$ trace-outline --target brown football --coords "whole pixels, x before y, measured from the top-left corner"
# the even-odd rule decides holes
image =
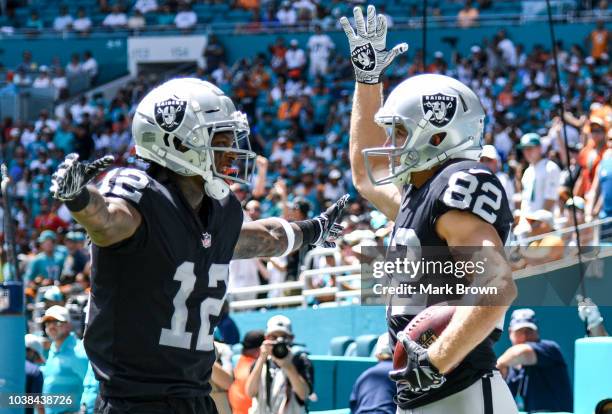
[[[440,335],[448,325],[455,311],[455,306],[439,306],[437,305],[426,308],[413,318],[404,330],[408,337],[427,349]],[[394,369],[399,369],[405,367],[407,355],[403,345],[397,341],[394,352],[393,361]]]

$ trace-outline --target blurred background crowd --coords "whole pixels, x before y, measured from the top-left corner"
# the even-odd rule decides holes
[[[142,31],[154,26],[189,31],[224,16],[227,22],[241,22],[236,31],[252,32],[268,28],[308,27],[309,37],[279,37],[262,53],[231,62],[222,42],[211,32],[198,69],[173,74],[203,78],[220,87],[250,119],[252,147],[258,155],[251,187],[234,184],[231,188],[243,205],[247,219],[281,216],[291,221],[314,216],[347,191],[352,199],[344,218],[345,231],[336,254],[325,257],[309,267],[360,264],[362,247],[381,245],[388,240],[393,224],[358,195],[352,183],[348,153],[350,119],[354,81],[352,65],[326,31],[336,29],[337,17],[350,14],[351,3],[345,1],[283,0],[238,0],[232,4],[221,1],[155,1],[113,2],[90,0],[76,7],[41,1],[39,9],[8,0],[0,18],[0,35],[22,32],[35,37],[51,31],[87,37],[100,30]],[[555,44],[560,73],[555,72],[553,49],[543,45],[526,48],[501,29],[461,53],[455,36],[444,39],[452,52],[430,50],[424,66],[422,52],[415,44],[388,69],[384,87],[387,92],[405,78],[426,72],[454,76],[476,91],[487,113],[482,160],[502,181],[516,218],[513,238],[552,247],[548,259],[564,257],[564,247],[578,243],[571,226],[612,217],[612,73],[609,32],[603,21],[597,21],[586,39],[562,39]],[[39,61],[34,51],[25,51],[20,65],[0,68],[1,88],[54,88],[55,109],[41,111],[33,122],[7,117],[0,122],[1,152],[14,185],[12,197],[19,267],[25,281],[30,331],[58,339],[59,347],[66,338],[73,338],[75,365],[81,367],[86,392],[95,397],[96,385],[77,338],[82,334],[84,308],[89,290],[90,260],[86,234],[71,218],[67,209],[49,197],[50,177],[66,154],[76,152],[83,161],[113,153],[117,166],[144,166],[134,153],[131,135],[131,119],[139,100],[165,77],[140,74],[109,99],[102,93],[75,95],[70,90],[71,79],[84,75],[91,86],[99,84],[99,67],[94,50],[73,54],[69,61]],[[230,289],[298,280],[305,256],[304,251],[284,258],[240,260],[230,264]],[[430,16],[451,16],[453,25],[474,27],[493,5],[493,1],[430,2]],[[390,22],[419,20],[421,11],[413,1],[379,3],[378,12],[387,14]],[[576,14],[610,15],[607,2],[576,2]],[[265,334],[260,332],[242,339],[251,363],[256,359]],[[38,337],[29,337],[29,348],[52,360],[55,352],[50,342],[43,346]],[[259,294],[246,292],[234,295],[233,299],[275,298],[292,292],[278,289]],[[0,282],[13,280],[15,273],[2,250]],[[239,342],[228,318],[218,339],[231,344]],[[310,287],[335,286],[334,277],[309,278]],[[596,243],[592,231],[581,232],[581,245]],[[609,224],[600,230],[598,242],[612,237]],[[515,263],[516,269],[542,259],[525,257]],[[583,311],[582,319],[601,323],[596,315]],[[310,304],[325,301],[321,296]],[[222,375],[219,384],[228,384]]]

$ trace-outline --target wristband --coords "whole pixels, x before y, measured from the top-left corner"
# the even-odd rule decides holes
[[[273,218],[278,221],[282,226],[287,236],[287,241],[288,243],[287,248],[283,254],[277,257],[282,257],[286,256],[291,253],[294,247],[295,243],[295,233],[289,222],[283,219],[278,217]]]
[[[320,221],[313,219],[308,220],[297,221],[293,223],[299,227],[303,234],[303,244],[313,245],[318,241],[321,235],[322,231],[322,227]]]
[[[73,212],[77,212],[82,210],[89,204],[90,198],[90,194],[86,187],[83,187],[79,193],[73,199],[65,201],[65,204],[68,209]]]

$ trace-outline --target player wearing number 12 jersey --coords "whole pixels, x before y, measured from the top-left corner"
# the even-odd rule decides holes
[[[248,183],[248,163],[254,156],[248,142],[249,127],[246,118],[218,88],[208,82],[187,78],[171,80],[149,92],[137,107],[133,122],[133,132],[137,155],[151,163],[147,171],[119,167],[108,172],[98,187],[85,185],[112,162],[112,157],[105,157],[90,164],[81,163],[75,154],[68,155],[53,177],[52,194],[65,202],[75,219],[85,227],[92,241],[92,286],[87,327],[84,338],[85,346],[101,388],[95,411],[99,413],[217,413],[209,393],[209,382],[215,357],[212,332],[219,320],[226,293],[229,261],[234,258],[267,257],[288,254],[304,244],[331,245],[341,229],[337,222],[348,197],[343,197],[315,219],[289,223],[276,217],[244,223],[240,204],[228,187],[229,182]]]
[[[493,173],[479,162],[485,114],[476,94],[456,79],[439,75],[421,75],[405,80],[394,89],[383,104],[381,75],[394,58],[408,49],[404,43],[390,50],[386,48],[386,17],[376,15],[374,7],[369,5],[366,20],[359,6],[354,9],[355,30],[344,16],[340,21],[348,38],[357,81],[351,118],[350,155],[354,184],[359,192],[395,223],[389,255],[419,251],[423,260],[431,256],[425,250],[436,248],[436,261],[444,263],[467,259],[473,264],[484,259],[488,261],[482,280],[499,290],[495,302],[486,297],[475,298],[474,305],[457,307],[447,329],[426,348],[409,339],[403,331],[413,317],[426,307],[440,303],[441,299],[431,294],[416,294],[406,297],[391,297],[387,311],[387,323],[394,344],[398,342],[406,349],[406,365],[395,369],[390,375],[397,385],[398,414],[430,414],[517,413],[516,406],[505,383],[495,368],[495,355],[491,347],[499,334],[500,321],[517,292],[502,247],[509,233],[512,217],[503,188]],[[458,282],[456,278],[442,275],[450,284]],[[391,283],[397,283],[398,277],[390,274]]]

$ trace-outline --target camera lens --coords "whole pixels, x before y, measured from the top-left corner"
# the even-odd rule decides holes
[[[272,349],[272,353],[275,357],[280,359],[285,358],[288,354],[289,351],[287,345],[283,342],[279,342],[275,344],[274,344]]]

